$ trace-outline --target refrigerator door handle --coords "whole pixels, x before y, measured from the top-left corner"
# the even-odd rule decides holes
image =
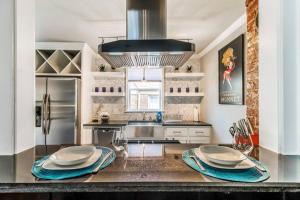
[[[48,131],[47,129],[48,135],[50,133],[51,119],[51,101],[50,94],[48,94]]]
[[[47,110],[46,105],[46,99],[47,95],[45,94],[43,95],[42,108],[42,132],[45,136],[46,134],[46,125],[47,127],[46,122],[46,108]]]
[[[47,134],[51,133],[50,132],[51,120],[51,101],[50,94],[48,94],[47,103],[47,121],[48,119],[47,126]]]

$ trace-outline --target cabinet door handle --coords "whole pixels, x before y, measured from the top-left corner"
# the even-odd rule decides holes
[[[180,131],[173,131],[173,133],[183,133]]]
[[[195,133],[205,133],[202,131],[195,131]]]

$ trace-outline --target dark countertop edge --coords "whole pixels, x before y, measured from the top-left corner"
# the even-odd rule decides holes
[[[80,183],[76,182],[72,183],[65,183],[53,182],[51,183],[0,183],[0,193],[27,193],[70,192],[300,192],[300,183],[270,183],[266,182],[258,183],[233,183],[229,182],[209,183],[161,183],[163,182],[155,183],[151,182],[139,183],[125,183],[127,182],[119,183],[84,183],[86,182]]]
[[[207,126],[211,127],[213,125],[206,123],[203,122],[198,124],[193,124],[189,123],[191,124],[187,123],[181,122],[179,123],[163,123],[162,126],[175,126],[177,127],[184,126],[182,127],[187,126],[191,126],[198,127]]]
[[[85,127],[102,126],[106,127],[115,126],[126,126],[128,123],[128,121],[112,121],[114,120],[110,121],[106,123],[93,122],[85,123],[82,125]]]
[[[102,123],[92,122],[83,124],[84,127],[90,127],[97,126],[101,127],[101,126],[105,127],[116,126],[124,126],[128,125],[128,121],[115,121],[111,120],[113,121],[106,123]],[[212,125],[205,122],[199,122],[185,121],[181,121],[183,122],[166,123],[162,122],[161,125],[164,126],[196,126],[194,127],[201,126],[207,126],[211,127]]]

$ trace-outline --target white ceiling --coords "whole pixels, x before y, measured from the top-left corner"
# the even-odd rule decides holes
[[[36,41],[82,41],[86,42],[95,49],[100,42],[99,36],[126,36],[126,0],[36,0]],[[192,38],[196,46],[198,52],[204,48],[222,32],[245,12],[245,4],[244,0],[167,0],[167,13],[168,17],[167,24],[167,28],[168,38],[173,39]]]

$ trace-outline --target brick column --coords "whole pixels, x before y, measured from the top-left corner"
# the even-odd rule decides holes
[[[247,56],[246,79],[246,103],[247,109],[246,114],[254,128],[254,130],[257,134],[259,131],[259,79],[258,62],[259,64],[258,57],[258,17],[258,0],[246,0],[247,22]]]

